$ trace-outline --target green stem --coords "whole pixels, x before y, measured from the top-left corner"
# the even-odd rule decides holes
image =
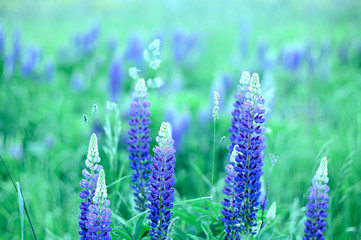
[[[213,122],[213,146],[212,163],[212,168],[211,183],[210,194],[209,207],[208,222],[209,220],[208,237],[209,235],[210,228],[211,222],[211,208],[213,200],[213,194],[214,176],[214,172],[215,158],[216,146],[215,142],[216,136],[215,138],[216,126],[216,120],[214,117]]]

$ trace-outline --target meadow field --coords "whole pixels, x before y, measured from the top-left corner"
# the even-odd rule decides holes
[[[3,159],[0,168],[0,240],[36,239],[59,240],[80,239],[79,219],[82,188],[79,184],[84,178],[82,170],[93,164],[85,161],[90,156],[88,146],[92,133],[96,134],[101,166],[104,170],[111,217],[111,239],[260,239],[287,239],[294,240],[323,238],[304,238],[309,190],[322,158],[327,157],[328,203],[324,240],[361,239],[361,2],[355,0],[289,1],[264,0],[248,1],[196,1],[86,0],[22,1],[0,1],[0,153]],[[243,71],[249,71],[254,82],[259,77],[261,91],[257,93],[264,98],[264,123],[258,122],[262,127],[262,163],[258,164],[262,186],[256,203],[258,224],[254,235],[227,235],[223,217],[225,180],[230,173],[225,166],[237,166],[237,160],[231,158],[234,142],[231,136],[237,94],[242,91]],[[136,178],[132,155],[132,123],[139,99],[147,99],[151,106],[144,104],[145,119],[149,118],[149,132],[142,130],[149,138],[149,147],[149,163],[154,164],[159,150],[173,138],[175,151],[172,169],[172,213],[167,232],[160,237],[151,237],[152,225],[148,222],[153,208],[139,208],[134,196]],[[214,116],[214,90],[220,94],[218,118]],[[23,205],[23,200],[32,223],[31,227]],[[4,162],[14,181],[20,184],[14,187]],[[237,228],[244,223],[234,223]],[[145,79],[145,87],[139,79]]]

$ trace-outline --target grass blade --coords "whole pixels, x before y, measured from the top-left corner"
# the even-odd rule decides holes
[[[20,213],[21,229],[21,240],[25,239],[24,238],[24,201],[22,196],[19,182],[16,182],[18,195],[19,207]]]

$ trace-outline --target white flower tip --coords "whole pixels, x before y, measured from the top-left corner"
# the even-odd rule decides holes
[[[316,173],[315,178],[316,181],[319,181],[323,183],[327,183],[328,181],[328,177],[327,162],[327,158],[325,157],[323,157],[321,161],[320,165]]]
[[[147,92],[147,88],[145,82],[143,78],[139,78],[137,81],[135,89],[138,92],[145,92],[145,93]]]
[[[96,189],[94,197],[97,199],[101,200],[105,200],[107,197],[107,192],[105,180],[105,173],[103,169],[101,169],[99,175]]]
[[[263,92],[261,90],[260,79],[258,73],[253,73],[252,76],[249,89],[250,91],[257,95],[259,95]]]
[[[97,138],[95,133],[94,132],[91,136],[89,144],[88,153],[87,157],[90,161],[91,160],[99,156],[97,141]]]
[[[170,123],[166,122],[162,122],[160,129],[158,133],[159,136],[165,138],[170,138],[171,136],[171,127]]]
[[[240,84],[243,85],[248,85],[250,81],[251,77],[249,72],[247,71],[243,71],[240,79]]]

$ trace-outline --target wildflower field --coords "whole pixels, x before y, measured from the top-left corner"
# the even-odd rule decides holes
[[[0,1],[0,240],[31,239],[61,240],[82,239],[169,240],[226,239],[271,240],[361,239],[361,2],[354,0],[292,1],[204,1],[118,0],[90,1],[15,1]]]

